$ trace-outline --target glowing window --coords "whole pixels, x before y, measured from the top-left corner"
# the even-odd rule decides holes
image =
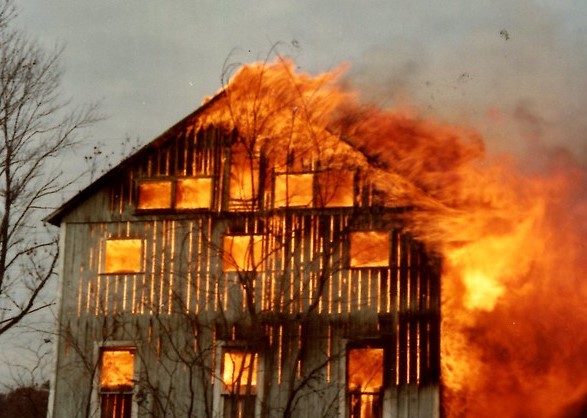
[[[185,178],[177,180],[176,189],[176,198],[175,207],[178,209],[189,209],[210,208],[212,199],[212,178]]]
[[[361,231],[350,233],[350,267],[385,267],[389,266],[389,251],[390,245],[388,232],[374,231]]]
[[[129,273],[137,273],[142,271],[142,260],[141,256],[142,250],[142,239],[112,239],[106,241],[105,252],[104,273],[110,274]]]
[[[257,357],[255,353],[231,350],[224,352],[223,363],[222,378],[226,392],[235,393],[241,393],[245,392],[254,393],[256,385],[257,375]]]
[[[102,357],[100,379],[100,386],[102,390],[119,391],[117,390],[132,388],[133,384],[134,366],[134,351],[127,349],[110,349],[102,351]]]
[[[127,349],[108,349],[101,352],[100,375],[100,385],[99,390],[101,418],[130,418],[131,416],[134,381],[134,368],[135,354],[133,350]]]
[[[257,375],[257,357],[255,353],[233,350],[224,352],[222,361],[223,401],[223,418],[236,418],[253,417],[255,414],[255,407]]]
[[[245,271],[262,270],[262,248],[263,240],[261,235],[245,235],[243,236],[225,236],[223,240],[223,271]]]
[[[230,170],[229,192],[231,200],[240,201],[240,205],[250,206],[258,194],[259,186],[259,177],[258,160],[249,154],[243,145],[238,145],[233,148],[232,152]]]
[[[347,171],[328,171],[318,174],[318,203],[319,207],[352,207],[354,204],[354,173]]]
[[[309,173],[303,174],[283,174],[275,176],[275,207],[311,207],[313,204],[313,174]]]
[[[350,418],[378,418],[382,416],[382,396],[384,361],[384,350],[381,348],[354,348],[348,350],[347,355],[348,366],[347,369],[347,395],[349,403]]]
[[[232,165],[229,190],[231,199],[247,201],[252,200],[255,198],[258,187],[258,170],[252,169],[242,166],[240,167]]]
[[[145,181],[138,184],[138,197],[137,208],[145,210],[152,209],[166,209],[171,208],[172,202],[172,181]]]

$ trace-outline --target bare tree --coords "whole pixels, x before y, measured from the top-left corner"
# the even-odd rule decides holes
[[[47,52],[22,32],[11,28],[16,14],[15,0],[0,0],[0,336],[18,324],[27,316],[49,305],[47,301],[41,302],[40,295],[53,275],[56,264],[58,248],[56,234],[42,229],[40,220],[67,185],[62,180],[63,176],[59,169],[59,160],[75,143],[79,132],[97,119],[95,105],[78,108],[71,111],[69,103],[60,98],[61,69],[60,64],[61,49]]]
[[[333,417],[352,407],[354,417],[362,416],[361,403],[381,415],[384,398],[390,402],[408,383],[408,371],[418,367],[435,379],[434,353],[421,355],[431,361],[418,361],[419,343],[407,344],[419,338],[415,324],[431,330],[436,323],[408,310],[421,297],[425,307],[436,302],[425,292],[434,292],[435,267],[404,230],[395,207],[383,207],[383,198],[372,190],[393,184],[398,176],[372,162],[348,141],[345,129],[327,125],[325,114],[337,109],[323,89],[332,77],[313,78],[298,84],[292,66],[285,61],[277,68],[281,88],[272,88],[269,66],[243,67],[235,77],[248,77],[244,84],[228,84],[182,132],[173,131],[155,148],[146,147],[121,166],[123,176],[131,176],[136,182],[121,181],[121,170],[106,178],[102,192],[116,203],[124,196],[134,196],[101,212],[88,208],[92,226],[80,228],[64,263],[80,269],[65,285],[61,320],[62,346],[58,363],[56,394],[61,410],[54,409],[55,416],[107,416],[115,404],[139,416],[178,417]],[[348,383],[361,364],[347,353],[371,353],[376,373]],[[144,168],[168,154],[171,164],[161,164],[161,172]],[[124,383],[107,377],[115,367],[126,370]],[[404,205],[398,186],[393,190],[394,204]],[[104,354],[124,358],[113,366],[104,360]],[[189,197],[189,187],[197,187],[202,194]],[[397,373],[385,359],[397,359]],[[105,213],[115,214],[114,223]],[[123,229],[119,221],[129,219]]]
[[[36,418],[45,417],[48,395],[48,383],[40,385],[32,384],[18,387],[4,394],[0,394],[0,418],[18,416],[24,418]]]

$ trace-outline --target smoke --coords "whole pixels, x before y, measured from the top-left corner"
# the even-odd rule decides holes
[[[436,243],[444,258],[443,285],[443,370],[445,415],[450,418],[470,417],[492,417],[515,418],[531,416],[549,418],[574,418],[583,410],[587,392],[587,356],[583,353],[587,338],[582,331],[587,327],[587,287],[583,282],[587,269],[584,256],[587,239],[587,173],[576,151],[573,137],[557,137],[559,133],[573,132],[577,127],[547,121],[536,98],[528,96],[518,100],[512,94],[503,104],[503,110],[492,107],[490,112],[480,112],[478,131],[488,147],[476,146],[476,135],[461,126],[461,119],[474,126],[474,110],[448,106],[443,112],[454,120],[452,125],[435,122],[431,108],[419,112],[376,112],[359,116],[352,135],[362,146],[434,199],[451,210],[415,212],[412,226],[418,237],[429,243]],[[414,64],[404,77],[387,79],[398,89],[407,90],[424,68]],[[500,149],[490,143],[497,135],[507,135]],[[392,99],[405,107],[403,92]],[[471,106],[484,106],[480,96]]]
[[[424,112],[455,122],[473,125],[483,133],[489,150],[494,153],[512,152],[529,167],[535,150],[532,146],[537,142],[557,150],[566,149],[582,163],[587,162],[587,119],[583,115],[587,102],[587,79],[584,75],[587,67],[587,34],[578,21],[565,20],[561,11],[537,1],[523,0],[515,2],[475,2],[475,7],[467,7],[457,1],[448,2],[446,14],[421,20],[422,32],[431,34],[409,39],[398,38],[387,44],[374,47],[365,53],[349,75],[350,82],[360,88],[366,99],[385,105],[409,103]],[[577,10],[565,10],[565,14],[581,16],[587,12],[576,5]]]

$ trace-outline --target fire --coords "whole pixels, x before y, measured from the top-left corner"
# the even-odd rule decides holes
[[[141,258],[142,244],[142,239],[110,239],[106,241],[105,252],[104,273],[113,274],[138,272],[142,271],[142,262]]]
[[[258,190],[258,168],[251,166],[253,164],[250,159],[247,151],[244,146],[237,146],[233,148],[232,159],[229,190],[231,199],[242,200],[240,201],[248,202],[252,200]]]
[[[171,181],[150,181],[146,182],[140,183],[138,187],[139,190],[137,207],[140,209],[167,209],[171,207]]]
[[[253,236],[244,235],[240,236],[225,236],[223,240],[223,271],[250,271],[254,270],[261,271],[262,267],[261,263],[262,259],[260,256],[263,243],[262,236]]]
[[[570,160],[566,166],[553,167],[548,176],[523,176],[513,171],[518,187],[500,183],[486,185],[484,191],[489,194],[510,186],[514,199],[503,201],[502,227],[493,231],[488,219],[468,231],[474,239],[458,248],[445,247],[447,262],[444,286],[443,339],[444,379],[449,389],[449,416],[472,416],[479,417],[502,416],[583,417],[587,388],[583,369],[587,359],[581,347],[585,342],[581,331],[587,324],[587,318],[583,302],[587,288],[581,279],[586,274],[586,265],[581,256],[585,235],[585,175]],[[475,281],[479,276],[489,280]]]
[[[312,178],[312,174],[288,174],[284,175],[277,175],[275,179],[275,202],[276,206],[285,207],[283,206],[296,207],[311,207],[313,198]]]
[[[349,387],[352,389],[360,388],[363,392],[377,392],[383,385],[383,349],[377,348],[358,348],[349,350],[349,365],[348,369],[349,379]]]
[[[499,300],[507,292],[506,281],[534,259],[528,253],[539,249],[534,249],[525,244],[532,239],[532,223],[537,221],[529,212],[526,218],[510,228],[505,235],[495,233],[490,225],[485,226],[489,229],[485,232],[483,228],[478,232],[479,236],[475,240],[457,248],[447,248],[445,252],[447,271],[460,275],[464,287],[463,304],[465,309],[472,310],[492,311]],[[516,252],[511,250],[523,250]]]
[[[211,204],[212,188],[212,178],[185,178],[177,181],[176,192],[176,209],[188,209],[209,208]]]
[[[223,363],[223,369],[222,378],[227,390],[231,392],[253,392],[256,386],[257,374],[257,358],[254,353],[250,353],[231,351],[224,352]]]
[[[354,232],[350,234],[350,263],[351,267],[385,267],[389,262],[389,233],[383,232],[371,231],[361,232]]]
[[[383,385],[384,355],[383,349],[379,348],[355,348],[348,351],[348,388],[351,393],[351,414],[353,417],[370,418],[377,415],[373,412],[377,409],[380,402],[380,391]]]
[[[133,386],[134,362],[134,354],[132,351],[124,350],[106,350],[102,352],[102,357],[100,374],[101,390],[122,390],[127,389]]]
[[[482,137],[473,130],[418,117],[413,110],[386,110],[363,105],[337,82],[341,69],[315,77],[295,71],[293,62],[281,59],[272,64],[260,63],[242,67],[223,90],[222,99],[213,104],[199,123],[221,125],[238,131],[242,146],[250,156],[262,153],[283,171],[277,174],[302,174],[305,167],[320,160],[321,166],[341,175],[359,169],[379,192],[376,203],[414,209],[404,215],[411,232],[443,257],[442,354],[443,405],[446,417],[525,417],[570,418],[584,416],[587,410],[587,357],[585,353],[587,317],[587,294],[585,246],[587,241],[587,175],[571,157],[559,154],[548,168],[535,173],[525,168],[511,156],[486,156]],[[310,203],[281,192],[281,199],[303,205]],[[240,189],[258,189],[235,173]]]

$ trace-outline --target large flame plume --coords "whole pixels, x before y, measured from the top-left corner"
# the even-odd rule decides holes
[[[442,312],[442,353],[443,407],[446,417],[538,417],[569,418],[587,415],[587,332],[587,294],[585,244],[587,237],[587,179],[583,170],[568,154],[560,153],[538,172],[522,172],[513,156],[487,156],[481,136],[474,130],[419,117],[413,110],[397,109],[387,110],[361,104],[357,94],[351,93],[339,82],[340,70],[315,76],[296,72],[294,64],[285,58],[271,64],[259,63],[242,67],[223,90],[226,112],[209,111],[203,123],[219,123],[238,130],[247,148],[253,151],[263,148],[276,162],[283,157],[283,149],[295,149],[297,153],[317,151],[335,167],[360,168],[368,174],[388,204],[413,207],[406,220],[415,235],[443,257]]]

